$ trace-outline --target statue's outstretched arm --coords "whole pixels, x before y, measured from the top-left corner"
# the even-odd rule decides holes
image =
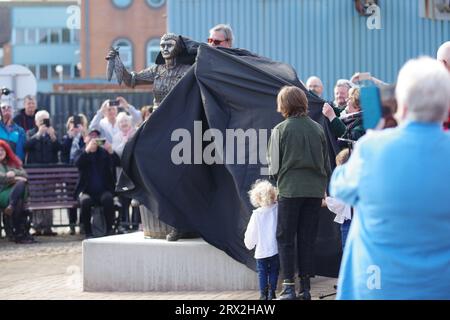
[[[119,85],[123,82],[129,87],[133,88],[137,85],[146,84],[152,84],[154,81],[156,70],[156,66],[148,68],[137,73],[133,71],[134,72],[129,72],[124,65],[120,58],[118,49],[111,48],[106,58],[107,62],[107,78],[109,82],[112,77],[113,73],[115,73]]]
[[[152,66],[137,73],[135,72],[131,72],[131,87],[138,85],[153,84],[154,80],[155,80],[156,70],[156,66]]]

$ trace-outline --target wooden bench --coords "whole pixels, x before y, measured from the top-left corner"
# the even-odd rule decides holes
[[[77,168],[73,166],[61,165],[54,165],[47,167],[29,166],[23,167],[28,175],[28,207],[30,211],[37,210],[69,209],[78,207],[78,201],[74,197],[76,187],[79,173]],[[0,222],[0,238],[2,235],[2,229],[4,229],[7,236],[11,236],[12,232],[9,220],[8,222],[6,216],[2,217],[3,227]],[[52,225],[55,227],[67,225]]]
[[[50,167],[25,167],[28,177],[29,194],[28,201],[30,211],[37,210],[69,209],[78,207],[78,202],[74,197],[79,174],[77,168],[72,166],[52,166]]]

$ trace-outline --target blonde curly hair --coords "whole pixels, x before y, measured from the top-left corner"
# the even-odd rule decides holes
[[[269,181],[265,180],[257,180],[252,186],[250,191],[248,193],[250,197],[250,201],[252,205],[256,208],[261,207],[267,207],[275,203],[277,199],[278,193],[277,188],[272,185]]]

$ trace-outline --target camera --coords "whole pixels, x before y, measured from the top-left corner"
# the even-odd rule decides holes
[[[99,138],[95,139],[95,140],[98,146],[102,146],[106,143],[106,139],[104,138]]]
[[[50,119],[43,119],[43,125],[45,125],[48,129],[50,126]]]
[[[75,128],[82,124],[82,118],[78,115],[74,115],[73,118],[73,123]]]
[[[120,101],[118,100],[110,100],[109,102],[109,106],[118,106],[116,107],[120,106]]]
[[[11,90],[5,87],[4,87],[2,88],[1,89],[1,95],[3,95],[7,96],[14,92],[14,91]]]

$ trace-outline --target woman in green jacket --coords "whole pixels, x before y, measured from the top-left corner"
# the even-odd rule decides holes
[[[315,271],[313,263],[315,242],[317,234],[320,208],[327,186],[328,178],[331,174],[327,143],[325,134],[321,126],[308,116],[308,101],[305,93],[299,87],[290,86],[282,88],[277,97],[278,112],[286,119],[276,126],[272,132],[270,140],[268,153],[270,174],[276,177],[279,194],[278,203],[278,218],[277,233],[278,249],[280,258],[281,274],[283,278],[283,290],[279,298],[281,300],[291,300],[297,298],[295,291],[295,257],[297,257],[298,275],[300,279],[299,298],[303,300],[310,300],[310,278],[315,276]]]
[[[27,215],[24,209],[24,204],[26,196],[27,180],[27,175],[22,166],[22,162],[14,153],[7,142],[0,140],[0,208],[3,208],[4,214],[11,219],[13,230],[14,239],[16,243],[32,243],[36,241],[28,234],[26,226],[27,219]]]
[[[323,115],[329,119],[331,132],[338,138],[342,138],[354,141],[356,141],[365,134],[365,130],[363,126],[362,117],[362,113],[360,101],[360,90],[357,88],[352,88],[349,92],[349,96],[347,103],[346,114],[339,117],[335,110],[327,103],[323,105]]]

